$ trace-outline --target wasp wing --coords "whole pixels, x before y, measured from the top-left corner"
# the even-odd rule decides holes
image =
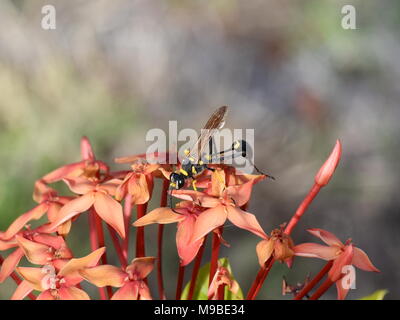
[[[225,119],[227,114],[228,108],[227,106],[222,106],[215,111],[211,116],[201,131],[200,136],[190,151],[188,157],[193,158],[192,163],[196,163],[201,159],[201,154],[211,138],[218,130],[222,129],[225,123]]]

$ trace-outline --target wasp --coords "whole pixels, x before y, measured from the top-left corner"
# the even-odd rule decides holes
[[[192,149],[184,151],[185,155],[181,163],[180,169],[176,172],[171,173],[169,180],[170,180],[170,187],[174,189],[179,189],[183,188],[189,178],[192,180],[192,185],[194,190],[197,190],[196,185],[196,177],[206,169],[212,171],[216,170],[207,165],[216,159],[222,162],[226,157],[227,151],[232,151],[231,157],[241,156],[246,157],[247,153],[247,143],[243,140],[238,140],[234,141],[230,149],[219,152],[215,154],[211,154],[203,155],[202,153],[205,147],[209,144],[209,149],[212,150],[212,139],[217,131],[223,128],[228,110],[228,106],[222,106],[213,113],[203,128],[199,137]],[[253,165],[256,171],[273,179],[275,179],[272,176],[264,174]]]

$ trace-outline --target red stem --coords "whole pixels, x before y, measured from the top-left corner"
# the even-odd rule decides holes
[[[125,198],[124,203],[124,208],[123,212],[124,216],[125,234],[125,238],[123,241],[122,250],[127,265],[128,263],[128,251],[129,247],[130,231],[131,230],[130,225],[131,218],[132,212],[132,198],[131,194],[128,193]]]
[[[185,266],[183,266],[179,265],[178,276],[177,280],[176,293],[176,300],[180,300],[181,298],[182,291],[183,285],[184,276],[185,270]]]
[[[105,246],[104,233],[103,229],[102,222],[101,218],[99,217],[95,211],[94,210],[94,214],[96,222],[96,227],[98,242],[98,247],[103,247]],[[106,286],[106,288],[109,300],[111,298],[113,294],[112,287],[110,286]],[[102,263],[103,265],[107,265],[107,252],[104,252],[104,253],[101,258]]]
[[[224,300],[225,294],[225,287],[226,285],[224,284],[222,284],[218,287],[217,292],[217,300]]]
[[[295,296],[294,300],[301,300],[309,291],[313,289],[316,284],[324,277],[326,273],[328,273],[332,266],[333,262],[333,260],[332,260],[328,262],[312,280]]]
[[[89,218],[90,238],[91,250],[94,251],[98,249],[99,248],[97,231],[96,224],[96,214],[94,210],[89,210]],[[99,287],[98,290],[100,295],[100,299],[102,300],[106,300],[106,296],[105,289],[104,287]]]
[[[303,215],[308,207],[319,192],[321,190],[321,186],[317,184],[314,184],[313,186],[298,208],[286,227],[284,232],[289,235],[290,235],[294,228],[296,226],[300,219]]]
[[[219,233],[222,234],[223,228],[219,226],[219,230],[217,232],[213,232],[212,247],[211,259],[210,264],[209,284],[210,285],[213,279],[218,266],[218,260],[220,245],[221,243],[220,238],[218,232],[219,231]]]
[[[192,300],[194,292],[196,285],[197,278],[201,264],[201,261],[204,253],[207,234],[204,238],[203,243],[200,248],[196,256],[195,261],[193,268],[192,273],[188,295],[187,300]]]
[[[144,232],[144,227],[137,227],[136,236],[136,257],[145,257],[145,251]],[[145,215],[146,213],[147,207],[147,203],[143,204],[137,205],[137,219],[139,219]]]
[[[321,186],[317,184],[314,184],[307,195],[297,209],[295,213],[291,219],[286,227],[284,232],[288,235],[290,235],[294,228],[297,224],[313,200],[319,192],[321,190]],[[263,284],[268,273],[275,261],[272,259],[269,264],[266,268],[262,267],[260,269],[247,296],[247,299],[252,300],[256,297]]]
[[[13,271],[10,275],[10,276],[14,281],[18,286],[22,281],[18,275]],[[36,300],[36,295],[32,294],[34,293],[29,293],[28,296],[31,300]],[[4,260],[4,259],[0,254],[0,267],[3,264]]]
[[[246,299],[249,300],[254,300],[255,298],[258,294],[265,280],[275,261],[272,257],[263,265],[265,266],[260,267],[259,271],[247,295]]]
[[[320,298],[332,285],[334,282],[328,277],[323,283],[315,292],[310,298],[310,300],[316,300]]]
[[[165,300],[166,298],[163,282],[162,265],[162,257],[163,247],[162,249],[163,237],[164,225],[159,223],[158,227],[157,246],[157,276],[158,288],[159,296],[161,300]],[[169,180],[164,180],[163,183],[162,193],[161,196],[160,207],[165,207],[167,204],[169,183]]]
[[[122,270],[123,269],[125,269],[127,265],[127,262],[124,256],[121,245],[118,238],[116,231],[110,226],[107,223],[107,227],[117,254],[118,257],[121,265]]]

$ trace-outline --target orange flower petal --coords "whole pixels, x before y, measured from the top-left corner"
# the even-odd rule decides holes
[[[128,191],[132,196],[132,203],[135,204],[143,204],[149,201],[150,197],[150,195],[146,178],[146,176],[142,174],[135,174],[129,179],[128,184]]]
[[[172,190],[171,194],[175,197],[184,200],[192,201],[202,206],[203,207],[210,208],[218,206],[221,202],[219,199],[211,196],[209,196],[204,193],[199,191],[189,190]]]
[[[204,240],[204,237],[198,240],[193,242],[191,241],[193,233],[196,220],[195,215],[186,215],[185,219],[178,223],[178,228],[176,236],[176,242],[177,246],[178,254],[181,260],[181,266],[184,266],[190,263],[196,256]]]
[[[13,294],[10,299],[13,300],[23,300],[26,296],[32,292],[34,288],[32,286],[28,281],[24,280],[18,285],[18,287],[17,288]]]
[[[141,282],[139,286],[139,299],[142,300],[152,300],[151,294],[149,289],[145,282]]]
[[[17,235],[16,238],[26,257],[31,263],[40,265],[44,265],[50,261],[52,257],[51,251],[49,251],[50,247],[44,244],[38,243]]]
[[[90,298],[86,292],[78,288],[74,287],[60,287],[62,288],[58,289],[58,293],[61,300],[90,300]]]
[[[336,247],[334,247],[326,246],[314,243],[305,243],[297,245],[293,248],[293,252],[294,251],[296,256],[309,257],[319,258],[325,260],[331,260],[337,258],[337,253],[340,252],[340,248]]]
[[[250,199],[251,194],[253,185],[253,181],[249,181],[241,185],[231,186],[226,189],[227,194],[232,198],[234,199],[236,206],[240,207],[247,203]]]
[[[98,287],[110,286],[117,287],[121,287],[124,283],[126,277],[127,279],[128,274],[117,267],[110,265],[103,265],[95,267],[80,270],[79,272],[85,279],[93,284]]]
[[[59,213],[59,212],[63,205],[61,203],[55,202],[51,202],[48,209],[47,216],[48,220],[51,222],[53,222],[57,217]]]
[[[41,218],[48,209],[49,205],[46,203],[39,204],[39,205],[27,212],[18,217],[9,227],[0,237],[3,240],[8,240],[10,239],[22,229],[29,221],[33,220],[37,220]]]
[[[80,161],[82,162],[73,163],[59,168],[51,172],[43,177],[42,180],[46,183],[52,183],[58,181],[59,181],[64,178],[69,177],[67,178],[77,177],[82,173],[84,168],[86,167],[85,161]]]
[[[100,189],[105,190],[108,194],[113,195],[115,195],[117,188],[122,184],[122,180],[118,179],[112,179],[100,185]]]
[[[81,145],[81,156],[82,160],[94,160],[95,158],[94,153],[92,147],[88,138],[84,136],[83,138],[82,136],[80,147]]]
[[[93,182],[85,178],[77,177],[79,178],[71,179],[66,178],[62,180],[68,185],[68,186],[71,191],[77,194],[86,194],[95,189],[97,185]]]
[[[345,289],[342,285],[341,281],[337,281],[336,283],[337,293],[337,299],[340,300],[344,300],[346,297],[350,289],[350,288]]]
[[[343,267],[347,265],[351,265],[353,257],[353,252],[354,252],[352,243],[351,245],[346,246],[345,250],[340,255],[334,262],[328,274],[330,279],[333,281],[336,281],[340,279],[344,274],[342,273],[343,269]]]
[[[167,207],[162,207],[153,210],[134,222],[132,226],[138,227],[147,225],[155,223],[164,224],[166,224],[178,222],[186,218],[182,215],[174,213],[172,209]]]
[[[372,263],[369,258],[367,254],[362,250],[360,248],[354,247],[354,253],[352,263],[353,264],[358,268],[365,271],[369,271],[380,272]]]
[[[137,281],[130,281],[125,283],[122,287],[115,292],[111,299],[112,300],[137,300],[138,298],[138,294],[139,290],[138,285],[139,287],[139,282]]]
[[[273,252],[274,248],[274,241],[270,239],[268,240],[263,240],[258,243],[256,247],[256,251],[257,253],[258,259],[260,266],[263,266],[265,263],[271,256]]]
[[[46,275],[45,271],[44,273],[42,269],[43,268],[23,267],[17,267],[17,272],[36,290],[41,291],[43,290],[42,285],[42,280]]]
[[[219,205],[214,208],[211,208],[201,213],[198,217],[195,224],[192,239],[192,241],[197,241],[204,237],[207,234],[216,228],[224,224],[227,218],[227,212],[225,206]]]
[[[56,299],[52,294],[50,290],[46,290],[44,291],[40,294],[37,296],[36,300],[56,300]]]
[[[0,240],[0,251],[7,250],[14,247],[18,246],[18,244],[14,238],[6,241]]]
[[[58,274],[58,275],[63,276],[75,275],[78,274],[78,271],[86,268],[95,266],[98,262],[101,257],[104,254],[105,250],[105,246],[94,251],[88,255],[84,257],[80,258],[74,258],[68,261],[62,268]]]
[[[215,197],[220,197],[225,189],[226,185],[225,180],[225,174],[224,170],[217,168],[216,170],[212,172],[211,177],[211,186],[210,195],[214,196]]]
[[[94,207],[97,213],[101,218],[103,220],[113,228],[117,231],[121,238],[125,238],[125,231],[123,214],[123,210],[121,204],[115,200],[110,196],[101,192],[95,192],[95,198]]]
[[[18,248],[8,255],[8,257],[4,259],[2,266],[1,264],[0,275],[0,283],[2,283],[15,269],[21,259],[24,255],[24,253],[22,249]]]
[[[93,204],[95,199],[93,191],[89,193],[72,200],[63,206],[59,212],[58,216],[47,228],[49,231],[56,228],[68,220],[72,219],[75,216],[83,212],[88,210]]]
[[[45,200],[49,198],[54,197],[57,195],[57,191],[53,189],[46,185],[46,183],[42,180],[40,179],[35,182],[33,195],[33,199],[35,202],[40,203]]]
[[[228,218],[232,223],[240,228],[247,230],[262,238],[267,238],[267,236],[261,227],[256,218],[253,214],[244,211],[237,207],[229,206],[227,206],[228,214]]]
[[[143,279],[147,277],[149,273],[153,270],[154,266],[155,257],[143,257],[139,258],[136,258],[132,260],[130,265],[125,269],[128,273],[132,272],[131,273],[136,275],[138,279]]]
[[[314,228],[306,230],[313,235],[319,238],[328,245],[331,246],[335,246],[342,247],[344,246],[342,242],[333,234],[325,230],[316,228]]]

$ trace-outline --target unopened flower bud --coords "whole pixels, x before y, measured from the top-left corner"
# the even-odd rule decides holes
[[[342,148],[339,140],[337,140],[334,148],[330,155],[318,172],[315,177],[315,183],[322,187],[326,185],[330,180],[338,164],[341,157]]]

